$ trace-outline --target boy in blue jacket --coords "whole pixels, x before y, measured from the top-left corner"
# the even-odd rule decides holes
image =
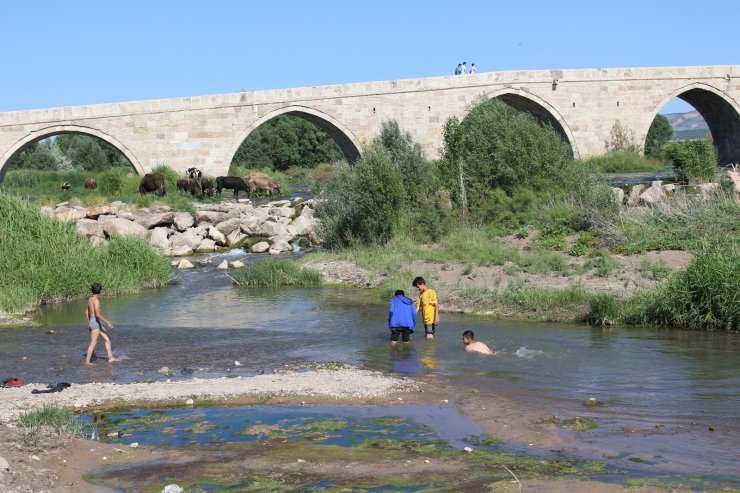
[[[414,332],[414,328],[416,324],[416,308],[414,302],[410,299],[406,297],[403,290],[396,290],[394,297],[390,300],[389,317],[389,328],[391,331],[391,345],[396,345],[400,334],[404,343],[410,342],[410,334]]]

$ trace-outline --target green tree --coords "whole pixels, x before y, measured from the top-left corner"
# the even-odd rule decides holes
[[[374,144],[380,146],[389,153],[391,161],[398,171],[405,194],[406,202],[411,203],[432,187],[435,178],[432,166],[422,155],[421,146],[413,140],[409,132],[402,132],[397,122],[393,120],[382,121],[380,134],[373,140]]]
[[[58,162],[53,150],[53,144],[51,140],[46,140],[32,144],[22,151],[15,163],[15,167],[41,170],[56,170]]]
[[[291,167],[301,166],[313,168],[319,164],[341,160],[344,156],[341,150],[334,140],[322,129],[310,122],[298,117],[287,115],[279,115],[255,129],[242,143],[235,154],[232,164],[250,168],[262,168],[269,167],[275,170],[285,170]]]
[[[649,129],[646,140],[645,147],[645,154],[649,156],[659,155],[663,147],[672,137],[673,133],[673,129],[668,120],[665,116],[658,114],[654,119]]]
[[[459,187],[455,188],[457,197],[464,216],[468,210],[467,199],[467,195],[465,185],[464,157],[465,147],[465,135],[464,130],[459,121],[456,117],[452,117],[446,121],[443,132],[444,140],[444,161],[443,166],[444,170],[440,169],[440,173],[446,176],[449,183],[454,182],[456,177]]]
[[[99,139],[90,136],[78,134],[61,134],[55,140],[55,144],[70,161],[73,167],[91,171],[101,170],[111,166],[108,156],[101,146]],[[119,154],[117,150],[115,152]]]

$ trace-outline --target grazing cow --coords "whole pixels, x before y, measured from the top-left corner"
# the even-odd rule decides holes
[[[282,193],[282,186],[275,180],[271,177],[267,176],[251,176],[249,180],[248,179],[248,184],[250,195],[257,190],[261,190],[266,191],[268,195],[272,196],[274,190],[276,190],[280,193]]]
[[[201,187],[197,181],[193,179],[180,179],[177,183],[177,189],[190,193],[193,197],[202,195]]]
[[[95,179],[91,177],[89,177],[85,179],[84,184],[84,188],[87,189],[93,189],[93,190],[97,188],[97,184]]]
[[[214,188],[211,179],[207,178],[203,178],[201,181],[201,186],[203,194],[209,197],[213,197],[214,195]]]
[[[159,173],[147,173],[142,177],[139,188],[140,195],[144,195],[148,193],[155,192],[158,196],[162,197],[166,195],[165,184],[165,178],[163,174]]]
[[[67,192],[71,191],[71,185],[70,183],[65,181],[65,182],[62,183],[61,187],[61,191],[63,192]]]
[[[186,173],[189,178],[195,180],[199,180],[202,176],[202,172],[197,168],[193,167],[186,169]]]
[[[238,198],[238,193],[241,189],[249,194],[249,189],[247,184],[241,177],[231,176],[220,176],[216,178],[216,192],[221,194],[222,189],[232,189],[234,194],[234,198]]]

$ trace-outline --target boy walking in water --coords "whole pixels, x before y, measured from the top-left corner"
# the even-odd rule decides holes
[[[435,291],[427,286],[423,277],[416,277],[411,284],[419,291],[419,299],[416,306],[417,311],[421,311],[426,337],[428,339],[433,339],[436,330],[436,326],[440,324],[438,303]]]
[[[404,343],[410,343],[410,334],[414,333],[414,328],[416,324],[416,309],[412,300],[406,297],[403,290],[396,290],[393,298],[391,299],[389,311],[389,328],[391,331],[391,345],[396,346],[400,334]]]
[[[92,365],[91,358],[96,346],[99,335],[102,335],[109,362],[117,361],[112,355],[111,341],[108,333],[103,326],[103,322],[108,325],[108,330],[112,330],[114,325],[101,314],[99,295],[102,291],[102,287],[100,283],[94,282],[91,287],[92,294],[88,300],[85,312],[91,339],[90,344],[87,351],[85,365]]]

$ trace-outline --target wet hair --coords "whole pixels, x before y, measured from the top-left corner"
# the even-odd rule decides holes
[[[412,285],[414,287],[416,287],[422,284],[426,284],[426,283],[423,277],[419,276],[413,280]]]
[[[91,292],[94,294],[100,294],[102,290],[102,287],[100,283],[96,282],[91,285]]]
[[[469,330],[466,330],[463,334],[463,338],[467,338],[471,340],[472,342],[475,339],[473,331]]]
[[[394,296],[405,296],[405,292],[404,291],[399,289],[400,290],[396,290]]]

